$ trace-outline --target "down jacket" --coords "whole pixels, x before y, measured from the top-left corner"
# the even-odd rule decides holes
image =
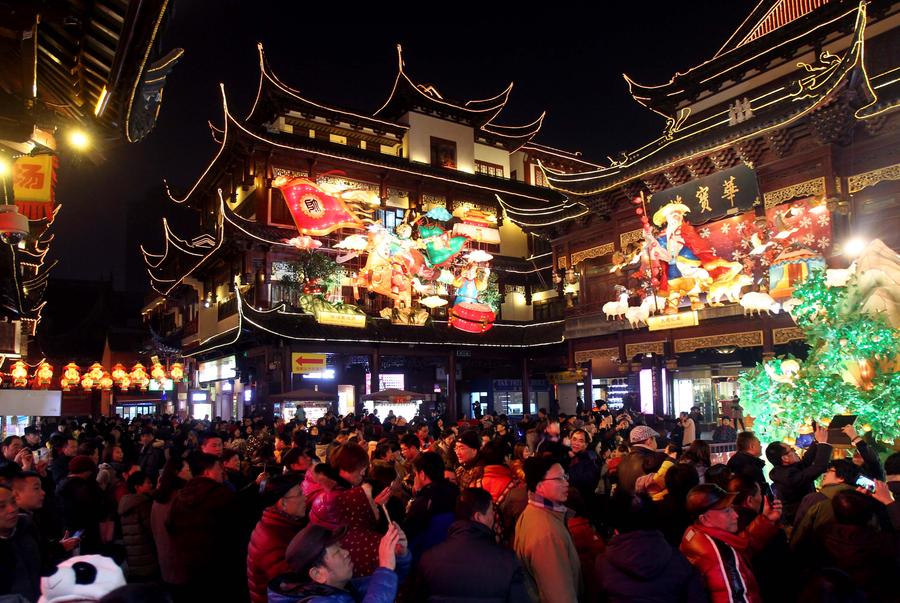
[[[307,524],[306,519],[290,516],[273,506],[266,509],[250,537],[247,560],[247,577],[251,603],[267,603],[267,589],[269,582],[279,575],[289,572],[291,568],[285,559],[286,550],[293,537]]]
[[[735,534],[696,523],[686,530],[680,547],[681,551],[688,559],[703,575],[712,603],[729,603],[733,601],[745,601],[749,603],[762,603],[762,597],[750,563],[751,557],[760,551],[779,529],[777,525],[760,514],[745,530]]]
[[[150,496],[143,494],[127,494],[119,502],[118,509],[128,564],[127,577],[129,581],[148,581],[158,578],[159,571],[151,524],[151,511],[153,502]]]

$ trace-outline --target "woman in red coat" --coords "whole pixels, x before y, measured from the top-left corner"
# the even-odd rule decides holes
[[[357,444],[349,443],[336,448],[329,459],[335,482],[334,488],[321,494],[312,505],[310,512],[311,522],[332,529],[345,525],[348,529],[340,545],[350,553],[355,576],[369,576],[379,567],[378,549],[382,534],[376,530],[379,512],[376,505],[386,503],[390,496],[388,487],[373,500],[371,486],[363,483],[369,461],[367,451]]]
[[[251,603],[267,603],[267,584],[278,575],[291,571],[285,559],[285,552],[292,539],[306,524],[306,500],[302,491],[300,474],[290,474],[269,479],[265,487],[264,498],[275,503],[265,509],[251,536],[248,548],[247,573]]]

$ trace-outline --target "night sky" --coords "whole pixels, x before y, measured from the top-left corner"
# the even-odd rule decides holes
[[[544,10],[526,9],[521,2],[495,8],[492,3],[429,3],[428,17],[421,8],[404,8],[398,3],[377,3],[382,8],[345,13],[346,4],[255,0],[251,1],[216,0],[211,2],[177,0],[163,35],[164,50],[182,46],[186,53],[169,78],[157,127],[141,144],[106,146],[106,160],[100,165],[63,161],[56,198],[63,206],[55,225],[51,256],[60,260],[55,278],[112,279],[117,289],[149,289],[138,245],[143,242],[150,251],[162,251],[161,216],[170,215],[177,233],[189,239],[199,234],[189,212],[175,210],[160,188],[166,178],[177,192],[193,184],[216,150],[206,120],[221,126],[222,116],[218,82],[224,82],[232,113],[244,116],[256,93],[258,78],[256,42],[263,41],[270,64],[281,79],[314,101],[372,114],[388,98],[396,73],[396,43],[403,45],[407,73],[416,83],[433,84],[447,99],[466,100],[493,96],[515,81],[512,97],[497,122],[506,125],[530,124],[544,109],[548,113],[536,142],[583,153],[586,159],[605,163],[606,156],[640,146],[660,133],[663,119],[632,101],[621,73],[627,73],[640,83],[657,84],[710,58],[755,6],[755,0],[672,2],[596,2],[590,9],[563,2],[546,3]]]

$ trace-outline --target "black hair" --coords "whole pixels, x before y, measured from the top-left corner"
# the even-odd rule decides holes
[[[697,438],[696,440],[692,441],[682,456],[681,460],[693,463],[700,463],[708,467],[711,465],[710,447],[708,443]]]
[[[190,466],[191,472],[194,477],[198,477],[215,466],[215,464],[220,462],[220,458],[211,454],[200,452],[193,452],[188,460]]]
[[[900,452],[895,452],[886,458],[884,465],[884,470],[887,475],[896,475],[900,474]]]
[[[21,441],[21,437],[17,435],[10,435],[3,439],[1,446],[5,448],[10,446],[17,439]]]
[[[415,434],[411,433],[406,433],[400,440],[400,444],[412,448],[420,449],[422,445],[420,440]]]
[[[557,462],[554,458],[541,456],[539,457],[531,457],[525,460],[523,467],[528,491],[535,492],[538,484],[543,480],[548,472]]]
[[[650,499],[646,495],[635,496],[627,494],[624,490],[619,490],[610,500],[609,516],[613,527],[620,533],[625,533],[640,530],[653,530],[658,529],[658,520],[656,508]]]
[[[863,526],[869,523],[874,515],[874,510],[871,498],[864,494],[855,490],[842,490],[833,497],[831,502],[834,513],[835,519],[839,524],[859,526]]]
[[[173,457],[167,460],[160,475],[158,486],[155,495],[155,500],[163,504],[168,503],[174,493],[182,487],[186,482],[178,476],[186,460],[180,457]]]
[[[759,491],[759,484],[751,477],[741,474],[734,474],[728,483],[727,491],[736,493],[733,502],[734,506],[739,507],[743,505],[748,499]]]
[[[476,512],[483,514],[487,513],[493,503],[490,493],[481,488],[466,488],[460,492],[455,509],[455,514],[457,519],[472,520]]]
[[[479,454],[483,463],[486,465],[505,465],[505,453],[504,446],[498,442],[494,441],[489,441],[480,449]]]
[[[669,468],[665,474],[665,483],[669,494],[682,500],[692,488],[700,483],[698,471],[694,465],[687,463],[678,463]]]
[[[708,468],[705,474],[705,483],[715,484],[727,492],[728,484],[734,473],[725,465],[720,463],[712,465]]]
[[[144,472],[139,470],[129,475],[127,479],[126,483],[128,490],[132,494],[136,492],[137,488],[143,485],[149,478]]]
[[[126,584],[109,592],[100,599],[98,603],[171,603],[172,599],[162,586],[154,584]]]
[[[843,480],[844,483],[853,485],[858,477],[860,472],[858,467],[849,459],[840,459],[829,462],[829,469],[834,469],[836,476]]]
[[[417,456],[412,462],[413,467],[416,472],[422,472],[433,482],[437,482],[444,479],[445,463],[439,454],[432,452],[426,452]]]
[[[772,442],[766,447],[765,454],[768,461],[775,467],[782,466],[782,457],[788,452],[786,446],[780,442]]]

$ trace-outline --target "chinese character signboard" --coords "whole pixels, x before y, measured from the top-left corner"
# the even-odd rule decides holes
[[[653,215],[659,209],[669,203],[679,203],[688,207],[690,211],[685,216],[685,220],[693,224],[701,224],[716,219],[739,214],[749,210],[760,203],[761,196],[758,187],[755,171],[742,164],[733,168],[719,172],[709,176],[691,181],[686,184],[653,194],[650,198],[649,215]]]
[[[49,218],[52,214],[55,197],[57,158],[52,155],[37,155],[35,156],[23,156],[16,159],[13,166],[13,187],[15,203],[21,213],[31,219]]]
[[[291,372],[295,374],[305,374],[324,371],[326,367],[326,354],[322,353],[291,353],[292,361]]]

